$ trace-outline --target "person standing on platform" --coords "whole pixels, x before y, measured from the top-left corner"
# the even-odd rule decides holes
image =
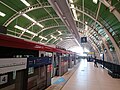
[[[94,62],[94,67],[98,67],[97,64],[96,56],[95,55]]]

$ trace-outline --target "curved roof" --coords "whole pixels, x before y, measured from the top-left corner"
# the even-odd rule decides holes
[[[110,50],[114,51],[115,49],[115,45],[120,48],[120,1],[118,0],[95,0],[97,3],[92,2],[95,1],[93,0],[62,0],[64,1],[58,0],[8,0],[0,0],[0,25],[6,26],[8,30],[7,34],[10,35],[25,39],[31,40],[42,43],[49,44],[54,44],[68,48],[72,46],[77,45],[79,41],[81,36],[87,36],[90,43],[95,45],[99,50],[100,51],[102,50],[101,45],[101,41],[102,43],[105,39],[105,43],[102,44],[104,50],[104,47]],[[69,18],[71,14],[73,19]],[[64,14],[62,17],[62,13]],[[68,46],[68,42],[69,40],[69,44]],[[115,44],[114,46],[113,44],[114,42]]]

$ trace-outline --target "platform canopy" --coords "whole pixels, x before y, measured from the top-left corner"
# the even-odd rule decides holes
[[[106,44],[103,47],[106,45],[109,50],[113,50],[114,52],[114,47],[113,43],[114,41],[119,48],[120,46],[120,0],[0,0],[0,26],[4,26],[7,27],[7,34],[13,36],[38,42],[38,43],[42,43],[50,45],[51,44],[55,44],[62,47],[67,48],[74,46],[79,46],[80,42],[80,38],[85,35],[88,39],[89,44],[100,51],[101,51],[101,43],[105,41]]]

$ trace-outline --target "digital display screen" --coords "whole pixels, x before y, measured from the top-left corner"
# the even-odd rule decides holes
[[[81,43],[86,43],[87,41],[87,37],[81,37]]]

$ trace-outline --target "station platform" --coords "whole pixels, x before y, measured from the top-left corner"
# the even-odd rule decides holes
[[[60,87],[62,88],[55,88],[55,86],[53,83],[54,89],[52,88],[50,89],[50,88],[46,90],[119,90],[120,90],[120,79],[116,79],[111,77],[110,75],[109,77],[107,70],[104,69],[98,65],[98,69],[97,67],[94,67],[93,62],[87,62],[86,60],[82,60],[80,63],[80,65],[77,65],[76,68],[73,69],[75,70],[72,75],[68,75],[71,77],[65,82],[65,84],[58,83],[60,84],[58,85],[64,85]],[[62,77],[64,77],[63,75]]]

